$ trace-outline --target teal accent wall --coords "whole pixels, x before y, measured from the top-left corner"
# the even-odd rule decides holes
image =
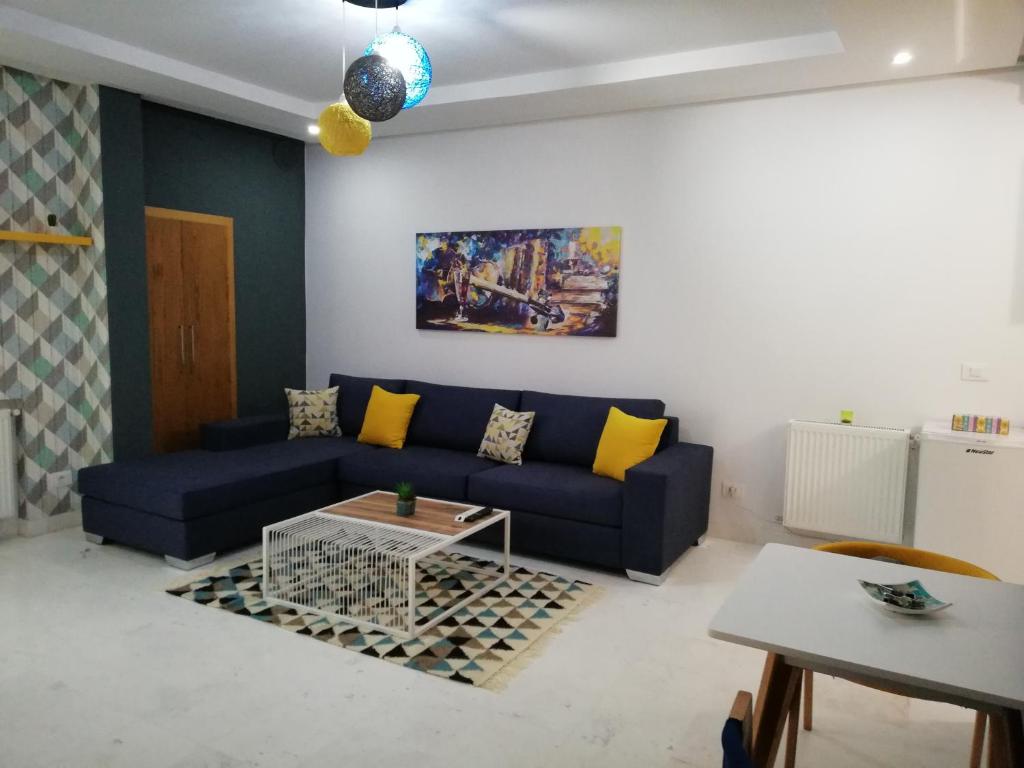
[[[116,238],[121,235],[117,257],[111,258],[111,282],[119,297],[111,301],[112,379],[114,383],[116,408],[122,409],[114,426],[116,459],[150,453],[152,440],[144,218],[139,229],[139,217],[146,205],[233,217],[234,225],[238,408],[240,416],[286,409],[283,387],[305,387],[305,270],[304,247],[305,203],[304,144],[299,141],[152,103],[113,89],[101,89],[105,125],[118,120],[121,139],[117,147],[108,135],[104,168],[116,166],[127,186],[111,213]],[[141,169],[141,191],[133,167]],[[144,421],[137,434],[127,434]]]
[[[100,87],[100,119],[104,127],[102,164],[104,177],[107,235],[109,341],[112,403],[119,412],[113,424],[113,451],[116,458],[138,457],[151,453],[153,440],[150,377],[147,275],[145,248],[144,189],[144,167],[141,98],[137,95],[105,87]]]

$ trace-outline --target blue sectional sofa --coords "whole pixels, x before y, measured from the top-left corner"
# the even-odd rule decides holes
[[[288,422],[286,413],[206,424],[202,429],[202,449],[84,468],[78,481],[83,500],[83,527],[91,541],[107,539],[162,554],[173,564],[186,569],[211,561],[216,552],[257,542],[263,526],[374,489],[390,489],[399,481],[412,481],[420,495],[512,509],[512,548],[627,571],[632,578],[657,583],[675,560],[707,531],[712,448],[678,441],[678,420],[671,416],[656,455],[627,471],[625,483],[592,474],[591,466],[610,405],[641,418],[662,418],[665,406],[660,400],[569,396],[526,391],[448,386],[415,381],[370,379],[333,374],[329,385],[339,387],[339,421],[344,437],[287,440]],[[395,392],[420,394],[403,450],[372,447],[355,442],[373,384]],[[505,465],[475,456],[494,403],[516,410],[537,412],[521,466]]]

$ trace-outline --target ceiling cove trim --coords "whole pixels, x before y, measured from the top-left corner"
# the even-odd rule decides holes
[[[139,73],[167,79],[163,86],[151,85],[143,95],[153,100],[216,115],[218,95],[250,105],[250,109],[262,106],[305,122],[316,119],[323,105],[232,77],[44,17],[0,4],[0,34],[5,31],[117,65],[125,70],[105,84],[137,91]],[[637,82],[701,72],[841,54],[846,51],[836,31],[827,31],[681,52],[596,65],[434,87],[429,100],[417,109],[496,99],[554,93],[573,89]],[[184,97],[182,87],[196,89],[194,101]],[[253,123],[262,122],[253,112]],[[67,78],[69,73],[52,73]]]
[[[0,5],[0,30],[17,33],[135,69],[153,73],[172,79],[294,114],[307,115],[315,111],[315,105],[304,100],[138,47],[18,9]]]
[[[138,93],[149,100],[290,136],[306,138],[306,127],[324,109],[324,102],[311,101],[212,71],[184,61],[65,24],[0,3],[0,37],[8,36],[8,62],[17,67],[17,51],[30,47],[52,50],[53,71],[39,74],[74,81],[76,72],[91,60],[103,84]],[[659,82],[673,77],[841,54],[847,52],[837,32],[828,31],[691,50],[582,67],[433,87],[429,99],[417,107],[418,120],[432,122],[460,105],[469,110],[530,96],[549,96],[576,90]]]
[[[436,87],[432,89],[430,104],[437,105],[514,96],[519,96],[675,76],[705,71],[786,61],[846,53],[837,32],[830,31],[708,48],[584,67],[557,70],[490,80]]]

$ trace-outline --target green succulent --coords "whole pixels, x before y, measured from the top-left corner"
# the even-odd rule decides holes
[[[399,498],[404,501],[409,501],[416,498],[415,489],[412,483],[403,481],[396,484],[395,488],[395,492]]]

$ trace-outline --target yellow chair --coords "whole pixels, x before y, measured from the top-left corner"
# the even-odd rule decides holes
[[[938,553],[897,545],[857,541],[841,541],[821,545],[814,548],[820,551],[869,559],[883,559],[909,566],[992,580],[999,580],[994,574],[974,564]],[[970,768],[979,768],[986,727],[986,715],[980,711],[976,715],[970,758]],[[813,674],[810,670],[805,670],[803,684],[803,729],[812,730]],[[795,742],[796,734],[796,719],[799,709],[798,701],[795,711],[791,713],[789,727],[790,739]],[[793,768],[792,758],[795,750],[787,750],[786,768]],[[871,686],[882,690],[886,690],[878,686]]]

